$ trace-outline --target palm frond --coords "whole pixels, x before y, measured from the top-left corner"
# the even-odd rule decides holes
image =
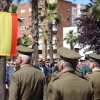
[[[54,11],[56,8],[56,4],[54,3],[52,4],[48,4],[48,9]]]
[[[14,13],[18,12],[17,11],[17,7],[18,9],[17,5],[11,5],[9,9],[9,12]]]
[[[100,0],[92,0],[93,4],[94,5],[91,5],[89,9],[88,8],[88,12],[87,15],[91,18],[98,20],[100,20]]]
[[[23,23],[23,20],[19,18],[18,19],[18,24],[20,27]]]

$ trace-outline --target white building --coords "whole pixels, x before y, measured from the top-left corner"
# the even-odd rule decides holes
[[[67,33],[69,33],[69,31],[73,30],[74,33],[78,34],[77,31],[77,27],[64,27],[63,30],[63,41]],[[85,56],[85,54],[89,54],[93,52],[94,51],[90,51],[86,52],[85,51],[88,47],[87,45],[85,48],[81,48],[79,44],[77,44],[73,47],[76,48],[80,48],[79,52],[81,56]],[[67,42],[66,44],[66,40],[64,41],[63,42],[63,47],[66,47],[70,49],[70,46]]]

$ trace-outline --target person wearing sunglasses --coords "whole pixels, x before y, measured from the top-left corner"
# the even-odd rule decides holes
[[[45,81],[48,81],[48,72],[49,72],[47,68],[44,63],[43,59],[41,58],[38,59],[38,64],[34,66],[35,68],[41,70],[45,75]]]

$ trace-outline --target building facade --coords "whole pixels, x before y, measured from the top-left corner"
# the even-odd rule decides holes
[[[24,4],[19,4],[18,7],[18,12],[17,10],[18,15],[18,19],[19,18],[23,20],[23,23],[19,26],[18,33],[19,35],[26,34],[30,34],[30,27],[32,23],[31,19],[32,21],[32,19],[31,15],[33,14],[31,14],[32,10],[30,3],[22,3]]]
[[[68,27],[75,26],[76,11],[77,5],[72,3],[73,2],[69,2],[64,0],[58,0],[57,5],[57,9],[58,11],[62,16],[61,22],[59,24],[57,30],[58,28],[57,35],[57,43],[58,45],[56,46],[61,47],[63,46],[63,29],[64,27]]]

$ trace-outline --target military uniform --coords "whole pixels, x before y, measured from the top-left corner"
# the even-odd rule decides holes
[[[47,97],[48,99],[46,100],[93,100],[91,99],[93,94],[93,90],[91,86],[87,80],[83,79],[82,79],[73,73],[71,72],[67,72],[62,74],[61,73],[57,73],[57,75],[52,78],[52,80],[49,84],[47,92]]]
[[[69,71],[65,72],[59,72],[53,75],[51,79],[51,81],[48,86],[47,93],[47,100],[92,100],[93,91],[92,87],[88,81],[77,76],[74,71]],[[58,50],[58,54],[60,55],[61,59],[63,59],[70,62],[70,61],[72,62],[73,61],[74,63],[74,60],[79,60],[77,59],[81,56],[79,54],[72,50],[70,50],[65,48],[61,48],[59,49]]]
[[[88,73],[85,77],[90,80],[91,83],[93,87],[94,91],[94,100],[100,100],[100,68],[96,69],[94,67],[94,71],[93,69],[92,73]],[[100,65],[100,55],[94,54],[90,54],[90,59],[91,57],[93,61],[94,60],[98,62],[99,62]]]
[[[43,90],[45,78],[45,75],[39,70],[34,68],[29,64],[25,64],[23,65],[22,65],[20,69],[12,74],[11,75],[11,82],[10,91],[9,100],[43,100]],[[20,52],[22,48],[24,48],[24,50],[22,51],[23,53],[25,49],[25,52],[25,53],[30,54],[28,53],[33,51],[28,48],[28,50],[26,47],[18,47],[18,49]]]
[[[86,78],[88,78],[92,84],[92,85],[94,89],[94,100],[100,100],[100,70],[97,70],[93,72],[86,75]]]

